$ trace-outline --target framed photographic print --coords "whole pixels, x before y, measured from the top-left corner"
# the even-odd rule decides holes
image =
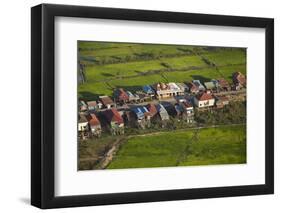
[[[31,204],[41,208],[52,208],[97,205],[146,202],[266,194],[274,193],[274,22],[271,18],[244,17],[170,12],[43,4],[31,8],[32,70],[32,87],[31,194]]]

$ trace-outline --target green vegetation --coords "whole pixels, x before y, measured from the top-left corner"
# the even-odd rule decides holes
[[[241,49],[237,48],[238,49],[225,49],[217,51],[210,53],[202,54],[206,57],[211,61],[217,66],[230,65],[241,64],[245,64],[246,62],[246,53],[245,49]]]
[[[221,109],[210,111],[203,111],[205,112],[200,111],[196,111],[195,115],[195,119],[198,123],[206,125],[210,125],[233,124],[246,123],[246,102],[230,102],[230,104]]]
[[[127,143],[124,144],[111,163],[108,168],[110,169],[131,168],[164,167],[175,166],[198,165],[230,164],[246,163],[246,130],[245,125],[240,125],[236,126],[229,126],[196,130],[181,130],[144,136],[138,136],[130,138]]]
[[[224,78],[231,82],[231,74],[235,71],[239,71],[246,74],[246,49],[242,48],[228,48],[175,45],[146,44],[121,43],[78,41],[79,60],[85,67],[86,82],[78,86],[79,96],[87,100],[95,99],[100,95],[112,95],[113,88],[122,87],[128,90],[133,91],[139,90],[144,85],[149,84],[153,84],[157,82],[186,82],[195,79],[206,81],[216,78]]]
[[[116,137],[109,136],[98,139],[90,139],[79,143],[79,151],[78,149],[79,157],[79,164],[78,166],[79,170],[87,170],[96,168],[99,165],[100,161],[109,150],[117,139],[122,139],[122,137],[114,136]]]

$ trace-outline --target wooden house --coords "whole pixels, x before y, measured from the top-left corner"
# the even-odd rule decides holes
[[[222,78],[220,79],[218,79],[218,84],[220,92],[221,91],[229,91],[231,89],[230,85],[228,81]]]
[[[183,104],[176,103],[175,106],[174,105],[177,114],[176,115],[177,118],[182,118],[185,111],[183,106],[181,105]]]
[[[203,85],[200,81],[201,80],[192,80],[192,83],[196,85],[196,86],[199,90],[200,92],[205,91],[205,87]]]
[[[152,98],[156,97],[155,96],[155,92],[153,88],[149,85],[146,85],[142,87],[143,92],[150,96]]]
[[[92,136],[99,137],[101,136],[101,126],[100,122],[97,117],[94,113],[90,113],[88,116],[88,120],[89,126]]]
[[[178,118],[183,120],[187,122],[188,123],[193,123],[194,121],[194,110],[193,106],[190,102],[186,101],[182,102],[180,102],[175,104],[175,108],[177,112],[177,116]]]
[[[137,94],[139,98],[139,102],[147,102],[152,100],[152,99],[151,95],[149,95],[141,91],[137,91],[136,94],[136,96]]]
[[[175,117],[177,114],[177,112],[175,108],[174,104],[173,104],[170,102],[161,102],[161,104],[166,110],[169,115],[170,116]]]
[[[165,108],[162,104],[157,104],[159,105],[156,105],[157,110],[159,114],[159,116],[161,120],[162,121],[166,121],[170,119],[169,116],[169,115]]]
[[[111,134],[114,135],[120,135],[124,134],[124,121],[120,114],[119,113],[116,108],[113,108],[106,110],[101,113],[105,116],[108,125],[110,129]]]
[[[217,108],[223,108],[224,106],[229,104],[229,99],[225,96],[218,96],[214,99],[216,100],[215,103]]]
[[[100,101],[103,105],[105,108],[109,109],[116,106],[115,105],[115,104],[112,99],[108,96],[99,96]]]
[[[84,112],[87,111],[88,107],[85,101],[81,100],[80,100],[78,104],[79,110],[80,112]]]
[[[99,108],[97,102],[95,101],[88,101],[87,103],[88,109],[89,111],[93,111]]]
[[[190,83],[187,83],[188,89],[189,87],[189,92],[193,94],[197,94],[199,92],[199,88],[192,82],[188,82]]]
[[[177,83],[176,82],[177,86],[182,90],[180,91],[187,92],[189,91],[189,87],[184,83]]]
[[[183,118],[185,119],[187,123],[193,123],[194,121],[194,108],[192,104],[190,102],[186,101],[187,102],[182,102],[181,101],[180,106],[181,104],[184,110]]]
[[[89,130],[88,121],[86,115],[82,113],[79,113],[78,116],[78,137],[83,140],[87,139],[89,136]]]
[[[158,112],[156,107],[155,104],[150,103],[150,105],[149,103],[146,107],[150,113],[151,119],[155,117],[156,116]]]
[[[145,106],[136,106],[138,107],[134,107],[131,109],[133,114],[134,114],[136,123],[139,128],[146,129],[144,128],[149,127],[151,126],[151,122],[150,120],[151,116],[149,111],[148,110]]]
[[[122,104],[130,102],[129,101],[129,97],[127,93],[124,89],[120,88],[119,88],[115,90],[114,91],[113,96],[115,101],[119,103],[123,103]]]
[[[135,94],[131,93],[133,92],[128,91],[126,92],[129,98],[129,102],[132,103],[136,103],[140,102],[140,98],[139,95]]]
[[[215,91],[216,89],[216,87],[213,81],[209,81],[211,82],[206,82],[204,83],[206,90]]]
[[[232,78],[235,89],[236,90],[238,90],[244,87],[245,89],[246,85],[246,77],[240,72],[235,72],[234,74],[233,72]]]

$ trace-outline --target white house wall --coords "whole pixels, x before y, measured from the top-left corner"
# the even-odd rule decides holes
[[[206,100],[202,101],[198,101],[198,99],[195,99],[195,105],[200,108],[212,106],[214,106],[215,102],[215,99]]]

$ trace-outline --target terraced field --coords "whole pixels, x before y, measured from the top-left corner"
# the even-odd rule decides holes
[[[214,78],[224,77],[231,82],[231,74],[236,71],[246,74],[246,48],[229,48],[207,47],[176,45],[142,44],[121,43],[101,42],[96,42],[78,41],[79,60],[85,67],[86,82],[78,86],[78,92],[80,97],[88,100],[95,99],[100,95],[112,95],[112,90],[117,87],[122,87],[128,90],[133,91],[139,90],[144,84],[153,84],[157,82],[185,82],[194,79],[199,79],[204,82]]]

